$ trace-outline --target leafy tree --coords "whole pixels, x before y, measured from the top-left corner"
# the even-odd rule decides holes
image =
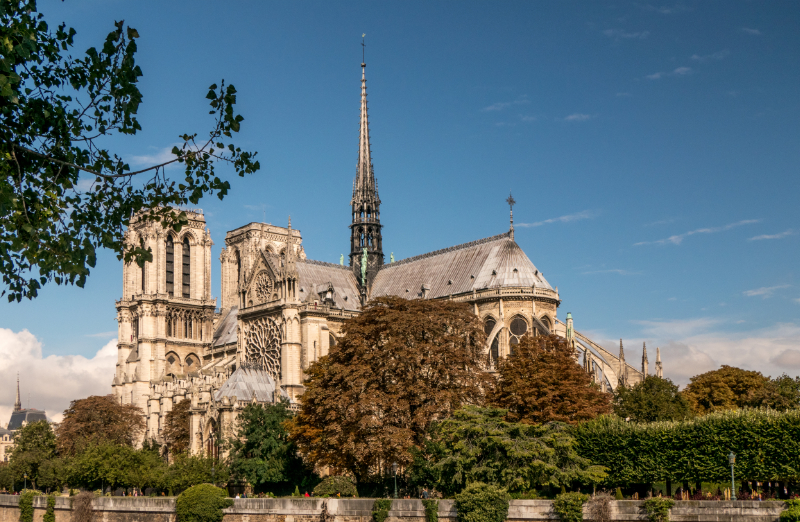
[[[14,490],[14,474],[7,462],[0,462],[0,491],[10,492]]]
[[[73,455],[85,444],[96,443],[100,441],[107,441],[113,444],[132,446],[139,438],[144,430],[144,422],[142,410],[134,405],[118,403],[112,394],[104,396],[91,396],[85,399],[73,400],[64,412],[64,417],[56,430],[59,454],[64,455]]]
[[[0,38],[2,53],[0,64],[0,258],[0,272],[10,301],[35,297],[44,283],[84,285],[89,269],[95,265],[97,247],[109,248],[127,262],[152,261],[152,253],[137,245],[126,249],[123,232],[131,217],[143,211],[146,217],[178,230],[187,223],[185,213],[174,211],[175,206],[197,203],[202,196],[213,192],[222,200],[231,186],[215,174],[216,163],[229,164],[240,177],[260,169],[253,153],[245,152],[231,143],[232,133],[239,132],[242,116],[233,114],[237,90],[231,85],[212,85],[207,92],[214,120],[206,140],[193,133],[181,135],[182,146],[172,148],[174,159],[133,172],[124,158],[103,147],[110,136],[136,134],[141,128],[136,116],[143,97],[137,84],[143,72],[135,62],[139,32],[117,21],[100,48],[90,47],[82,58],[69,55],[76,32],[63,24],[53,31],[37,10],[36,0],[5,0],[0,11]],[[183,163],[185,173],[180,180],[171,179],[163,168],[172,163]]]
[[[765,387],[770,380],[757,371],[749,371],[727,365],[723,365],[720,369],[707,372],[691,378],[690,382],[682,392],[694,412],[699,415],[704,415],[711,412],[747,407],[751,397]]]
[[[134,468],[141,463],[137,451],[132,446],[101,439],[95,439],[86,441],[80,445],[80,450],[68,460],[68,472],[70,485],[83,487],[92,490],[110,486],[114,488],[119,487],[129,487],[134,485],[131,479],[136,476]]]
[[[748,406],[768,408],[783,411],[800,407],[800,376],[793,378],[785,374],[779,377],[772,379],[765,383],[763,387],[750,391],[746,402]]]
[[[504,522],[507,518],[510,498],[506,490],[490,484],[475,482],[469,485],[460,493],[455,496],[455,504],[458,522]]]
[[[358,494],[356,486],[349,477],[337,475],[333,475],[324,478],[313,490],[313,496],[334,496],[338,495],[342,497],[357,497]]]
[[[483,401],[484,390],[491,386],[491,378],[483,372],[485,361],[483,346],[485,338],[481,323],[466,304],[448,301],[412,300],[391,297],[376,299],[359,316],[344,322],[344,335],[331,352],[309,368],[300,412],[289,424],[292,439],[311,462],[350,472],[360,481],[370,474],[385,472],[392,462],[407,466],[412,460],[411,447],[421,447],[430,424],[435,420],[445,418],[463,404],[477,404]]]
[[[513,422],[540,423],[555,421],[574,423],[591,419],[610,410],[611,395],[602,392],[592,383],[590,377],[575,360],[573,351],[565,340],[557,336],[535,336],[526,335],[516,347],[513,353],[499,365],[499,379],[494,393],[489,396],[489,403],[508,410],[508,420]]]
[[[25,425],[15,433],[14,442],[14,447],[12,451],[9,464],[16,482],[23,482],[24,474],[27,474],[32,489],[36,489],[40,476],[40,471],[43,465],[56,457],[56,438],[48,422],[44,421],[39,421]]]
[[[233,505],[233,501],[227,498],[227,491],[209,484],[201,484],[192,487],[180,494],[176,501],[176,514],[177,522],[222,522],[224,514],[222,510]]]
[[[650,375],[640,382],[631,387],[619,386],[615,392],[613,405],[614,413],[622,418],[637,422],[649,422],[683,420],[691,416],[691,410],[685,397],[679,392],[679,388],[671,380]]]
[[[190,442],[190,416],[191,400],[183,400],[172,407],[172,410],[168,412],[165,419],[164,437],[169,453],[174,455],[188,450]]]
[[[296,446],[289,438],[284,423],[292,416],[284,401],[273,405],[248,404],[238,415],[236,432],[229,442],[231,448],[230,457],[231,472],[235,477],[243,479],[256,488],[262,488],[267,484],[285,488],[289,484],[300,483],[308,476],[313,474],[313,470],[307,468],[298,454]]]
[[[166,488],[176,491],[182,491],[193,486],[206,483],[225,484],[229,481],[230,473],[229,467],[225,461],[218,461],[210,457],[198,456],[192,456],[185,454],[177,454],[166,475],[164,484]]]
[[[576,481],[583,483],[603,481],[605,474],[602,467],[590,465],[589,460],[578,455],[574,439],[566,425],[559,423],[536,425],[506,422],[507,410],[468,406],[455,412],[452,417],[434,424],[424,450],[417,453],[412,469],[412,480],[418,484],[433,485],[445,494],[454,494],[472,482],[492,484],[512,492],[525,492],[537,487],[568,485]]]
[[[142,448],[134,453],[132,462],[127,475],[127,481],[141,491],[149,487],[155,488],[163,486],[168,466],[164,459],[160,456],[158,446],[147,441]]]

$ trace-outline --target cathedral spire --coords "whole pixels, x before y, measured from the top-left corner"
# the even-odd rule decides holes
[[[646,347],[646,342],[643,342],[642,366],[642,373],[645,378],[648,376],[649,364]]]
[[[656,376],[660,378],[663,378],[663,370],[662,363],[660,355],[660,349],[661,348],[657,347],[657,355],[656,359],[655,368]]]
[[[619,384],[623,386],[627,386],[628,380],[627,363],[626,365],[625,359],[622,339],[620,339],[620,349],[619,354],[620,372],[618,378]]]
[[[509,234],[511,239],[514,240],[513,213],[513,207],[516,202],[513,197],[511,193],[506,201],[509,205],[510,209],[510,227]]]
[[[22,408],[20,396],[19,376],[19,372],[17,375],[17,382],[16,397],[14,407],[14,411],[20,411]]]
[[[361,101],[358,158],[356,174],[353,186],[353,193],[351,201],[352,211],[350,265],[361,287],[362,302],[367,299],[370,287],[378,270],[383,264],[382,237],[380,219],[380,200],[372,163],[370,141],[365,72],[366,63],[362,60]],[[365,277],[362,277],[362,265],[366,257]]]

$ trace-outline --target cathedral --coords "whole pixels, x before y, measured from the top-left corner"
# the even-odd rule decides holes
[[[189,224],[177,233],[143,219],[133,219],[126,233],[126,244],[148,246],[154,254],[151,262],[123,266],[123,296],[116,304],[119,333],[118,356],[112,390],[120,402],[141,407],[147,419],[145,437],[162,443],[166,414],[180,401],[191,400],[191,452],[217,455],[220,441],[232,431],[239,410],[249,403],[272,403],[286,399],[295,408],[302,397],[305,371],[336,344],[344,323],[377,296],[396,296],[411,299],[448,299],[467,303],[484,323],[489,371],[494,371],[495,362],[511,353],[523,335],[560,335],[574,346],[577,360],[604,390],[637,383],[648,374],[647,349],[643,349],[641,367],[626,363],[622,343],[617,356],[574,329],[570,313],[563,322],[557,318],[560,296],[514,240],[512,196],[507,200],[512,211],[510,229],[500,234],[402,260],[386,262],[384,257],[379,193],[371,157],[365,67],[362,62],[360,126],[358,141],[358,160],[352,192],[348,263],[333,264],[306,258],[300,230],[263,223],[250,223],[227,233],[220,257],[221,288],[219,304],[212,294],[210,284],[212,241],[202,211],[186,211]],[[660,353],[655,363],[656,374],[661,374]]]

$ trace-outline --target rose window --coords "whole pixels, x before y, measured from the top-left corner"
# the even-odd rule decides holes
[[[256,296],[260,302],[264,302],[268,301],[271,295],[273,286],[271,280],[265,272],[261,272],[258,276],[255,283],[255,290]]]
[[[246,362],[250,365],[263,369],[277,380],[280,375],[281,347],[281,332],[278,324],[272,318],[262,317],[249,322],[245,322],[242,327]]]

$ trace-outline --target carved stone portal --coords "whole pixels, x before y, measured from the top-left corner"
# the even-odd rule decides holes
[[[246,363],[261,368],[272,376],[277,381],[280,375],[281,347],[281,332],[279,326],[272,318],[263,317],[245,322],[242,327]]]

